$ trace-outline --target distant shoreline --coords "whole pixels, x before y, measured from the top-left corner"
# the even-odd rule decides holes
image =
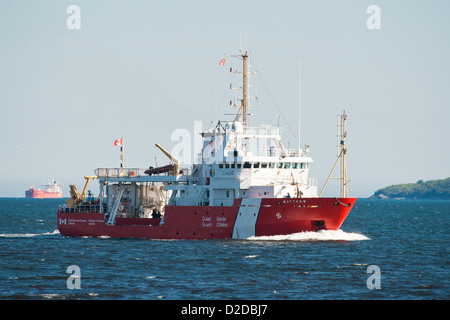
[[[402,184],[392,185],[378,190],[368,199],[400,199],[435,200],[450,200],[450,178],[443,179],[426,181],[420,180],[415,183]]]

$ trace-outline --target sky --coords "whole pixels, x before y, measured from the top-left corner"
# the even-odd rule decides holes
[[[229,67],[237,68],[240,62],[228,56],[243,50],[244,39],[252,61],[252,94],[259,98],[252,100],[250,126],[279,123],[284,129],[283,142],[292,148],[298,144],[299,89],[300,93],[300,144],[310,144],[310,155],[314,161],[309,174],[317,179],[320,191],[336,159],[336,115],[347,112],[347,166],[349,196],[368,197],[381,188],[394,184],[450,177],[450,26],[448,22],[450,1],[403,0],[389,1],[375,0],[215,1],[113,1],[50,0],[32,1],[1,0],[0,6],[0,133],[2,141],[0,152],[0,197],[22,197],[30,186],[38,187],[53,178],[62,183],[64,196],[69,196],[69,184],[76,184],[82,190],[85,175],[93,175],[95,169],[120,166],[120,149],[112,144],[117,138],[124,137],[125,167],[144,168],[167,164],[168,160],[153,144],[158,143],[170,151],[180,142],[172,136],[181,129],[195,137],[195,122],[205,131],[218,120],[232,120],[226,113],[236,112],[229,104],[230,97],[239,96],[239,92],[229,90],[230,83],[237,87],[240,83],[229,73]],[[332,181],[323,196],[338,195],[337,181]],[[79,6],[79,16],[69,9],[71,5]],[[368,9],[372,4],[378,7],[377,15]],[[227,65],[218,65],[224,57]],[[97,194],[98,188],[92,185],[92,191]]]

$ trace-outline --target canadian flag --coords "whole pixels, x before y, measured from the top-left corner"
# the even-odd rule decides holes
[[[225,66],[225,59],[221,59],[219,63],[219,65]]]
[[[114,141],[114,146],[117,146],[122,145],[123,139],[124,138],[120,138],[120,139]]]

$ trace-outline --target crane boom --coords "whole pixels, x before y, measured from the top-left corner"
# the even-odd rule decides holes
[[[81,198],[83,202],[85,201],[87,188],[91,179],[98,179],[98,177],[96,176],[85,176],[86,182],[83,190],[81,196]]]
[[[159,148],[174,164],[174,167],[172,171],[172,175],[177,175],[179,171],[180,166],[179,161],[175,158],[166,150],[160,145],[157,143],[155,143],[155,146]]]

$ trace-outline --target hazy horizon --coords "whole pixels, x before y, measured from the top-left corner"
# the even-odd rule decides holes
[[[213,121],[232,119],[222,114],[236,112],[229,105],[230,96],[239,96],[239,91],[230,92],[229,85],[239,83],[230,76],[229,67],[239,66],[226,54],[236,54],[242,46],[242,34],[247,33],[247,49],[252,53],[252,63],[259,73],[252,75],[252,94],[258,96],[250,108],[250,126],[278,123],[285,128],[283,142],[292,148],[298,144],[298,73],[301,60],[301,147],[309,143],[312,160],[310,177],[318,179],[320,191],[336,159],[336,116],[345,110],[348,116],[347,160],[350,197],[368,197],[377,190],[390,185],[448,178],[450,174],[449,122],[450,118],[450,27],[447,21],[448,1],[296,1],[163,1],[64,1],[48,0],[36,2],[1,1],[0,6],[0,102],[2,125],[0,197],[23,197],[30,186],[38,187],[53,178],[64,184],[63,195],[68,198],[70,183],[82,189],[85,175],[93,175],[96,168],[120,166],[120,150],[112,144],[123,135],[125,147],[125,167],[144,168],[155,165],[155,155],[160,166],[169,161],[153,144],[158,143],[170,151],[178,142],[170,139],[176,129],[186,129],[194,136],[194,123],[200,123],[205,131]],[[71,4],[80,7],[80,29],[68,27],[71,14],[66,11]],[[366,11],[371,4],[380,9],[380,29],[367,27],[372,15]],[[339,195],[339,186],[331,181],[323,196]],[[88,189],[98,194],[97,182]],[[225,66],[218,65],[225,58]]]

